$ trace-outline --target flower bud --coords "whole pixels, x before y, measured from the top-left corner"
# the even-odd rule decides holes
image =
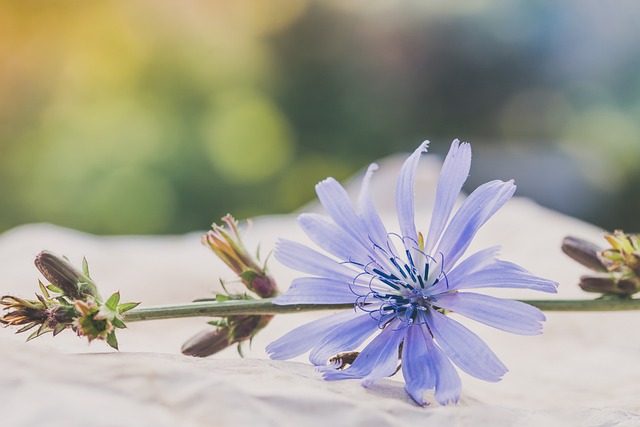
[[[58,304],[57,301],[47,299],[42,296],[38,296],[39,300],[27,300],[12,296],[3,296],[0,300],[0,305],[3,305],[8,312],[0,318],[0,324],[7,326],[23,326],[15,333],[20,333],[25,332],[35,327],[39,328],[27,338],[29,340],[49,332],[53,332],[55,335],[70,326],[74,318],[75,310],[72,306]]]
[[[212,249],[217,256],[231,268],[242,281],[247,288],[262,298],[274,297],[278,292],[275,281],[266,273],[266,267],[261,267],[248,252],[245,247],[239,234],[237,221],[230,215],[227,215],[221,219],[226,225],[221,226],[214,223],[211,231],[202,236],[202,243]]]
[[[120,304],[120,292],[113,293],[105,302],[100,296],[96,286],[90,278],[86,260],[83,260],[82,272],[73,267],[68,261],[44,250],[37,257],[35,261],[36,266],[51,283],[46,286],[39,282],[41,294],[36,294],[37,300],[27,300],[12,296],[0,297],[0,303],[8,313],[0,318],[0,324],[7,326],[22,326],[16,333],[24,332],[38,325],[38,330],[29,336],[28,340],[35,338],[48,332],[53,332],[54,336],[65,329],[70,328],[80,336],[85,336],[90,341],[97,339],[105,340],[112,348],[118,349],[115,328],[126,328],[122,314],[136,307],[138,303],[129,302]]]
[[[205,330],[194,336],[183,344],[181,351],[185,355],[197,357],[206,357],[214,354],[234,344],[240,344],[245,341],[250,340],[262,329],[269,323],[273,316],[271,315],[237,315],[235,316],[229,316],[214,329]]]
[[[184,343],[181,349],[182,354],[189,356],[200,357],[206,357],[223,350],[232,344],[229,338],[229,327],[219,327],[217,328],[204,330],[191,338]]]
[[[639,291],[640,289],[640,281],[629,278],[623,278],[619,279],[612,275],[600,275],[598,276],[585,276],[581,277],[579,285],[584,291],[593,292],[612,295],[629,296]]]
[[[0,323],[6,326],[15,326],[31,324],[41,324],[48,320],[49,316],[47,308],[41,301],[26,300],[13,296],[7,295],[0,298],[0,305],[3,305],[8,312],[0,318]]]
[[[260,266],[256,260],[246,250],[239,233],[237,221],[230,215],[222,217],[223,225],[212,224],[212,230],[202,236],[202,243],[210,248],[238,277],[247,288],[261,298],[267,298],[275,296],[278,292],[276,284],[272,277],[266,273],[266,266]],[[241,352],[240,344],[247,340],[251,340],[255,334],[267,325],[273,316],[269,315],[232,315],[224,318],[220,321],[209,322],[217,328],[203,331],[193,337],[184,343],[181,350],[183,354],[198,357],[205,357],[216,353],[234,344],[238,343],[238,351]],[[254,299],[249,295],[226,295],[218,294],[215,300],[222,301],[230,299]]]
[[[584,265],[602,274],[582,276],[579,285],[584,291],[600,293],[604,295],[628,298],[640,291],[640,235],[634,234],[627,234],[620,230],[603,236],[612,247],[603,249],[589,242],[573,237],[567,237],[563,240],[562,249],[567,255]]]
[[[561,248],[565,254],[581,264],[595,271],[606,272],[608,269],[606,263],[609,262],[600,255],[602,248],[588,241],[567,235],[563,240]]]
[[[56,255],[48,251],[42,251],[37,256],[35,260],[35,264],[38,269],[46,279],[62,291],[64,295],[74,299],[84,299],[87,295],[99,300],[100,298],[95,285],[88,276],[71,265],[67,260]]]

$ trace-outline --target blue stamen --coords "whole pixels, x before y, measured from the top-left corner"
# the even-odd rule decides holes
[[[392,282],[388,280],[383,278],[379,278],[380,281],[389,286],[393,288],[393,289],[400,290],[400,287]]]
[[[411,268],[406,264],[404,266],[406,270],[410,276],[413,281],[415,282],[416,280],[416,278]]]
[[[385,278],[389,280],[393,280],[392,279],[387,273],[380,270],[376,268],[373,268],[372,271],[377,274],[377,275]]]
[[[394,256],[390,260],[397,269],[402,275],[405,279],[407,278],[406,274],[405,274],[400,266],[397,262]]]
[[[415,265],[413,261],[412,257],[409,250],[404,251],[406,252],[407,258],[408,259],[410,264],[412,265],[410,266],[414,266]]]

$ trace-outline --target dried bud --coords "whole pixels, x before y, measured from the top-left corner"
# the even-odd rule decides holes
[[[31,323],[38,324],[44,323],[49,317],[47,307],[39,301],[30,300],[26,300],[13,296],[3,296],[0,300],[0,305],[4,305],[4,309],[9,311],[0,319],[0,323],[9,326],[15,326],[31,324]]]
[[[239,234],[237,221],[230,214],[222,218],[223,225],[212,224],[212,230],[202,236],[202,243],[212,249],[217,256],[235,273],[247,288],[261,298],[267,298],[275,296],[278,292],[275,281],[266,273],[266,266],[260,266],[256,260],[248,253]],[[238,343],[238,350],[241,354],[241,343],[252,339],[255,334],[267,325],[273,316],[269,315],[235,315],[226,317],[219,321],[209,322],[217,328],[203,331],[188,340],[182,347],[182,354],[198,357],[205,357],[216,353],[234,344]],[[218,294],[215,299],[222,302],[227,300],[253,298],[247,294],[241,295]]]
[[[3,305],[7,313],[0,318],[0,323],[6,326],[23,326],[15,332],[20,333],[25,332],[35,327],[39,328],[26,339],[30,340],[46,333],[51,332],[55,335],[68,327],[70,327],[75,315],[75,310],[72,306],[60,304],[59,302],[50,299],[48,294],[45,296],[38,296],[38,300],[27,300],[12,296],[3,296],[0,300],[0,305]]]
[[[44,250],[37,257],[35,263],[39,270],[52,283],[46,286],[39,282],[41,294],[36,294],[37,300],[27,300],[12,296],[5,296],[0,299],[0,303],[8,312],[0,318],[0,324],[7,326],[22,326],[16,333],[21,333],[38,326],[38,330],[29,336],[29,340],[49,332],[55,335],[67,328],[74,330],[79,336],[86,336],[88,340],[103,339],[112,347],[117,349],[117,342],[114,329],[126,327],[122,320],[122,314],[136,307],[138,303],[120,303],[120,295],[116,292],[105,301],[101,298],[96,286],[90,279],[86,260],[83,260],[83,273],[76,269],[68,261]]]
[[[248,252],[244,246],[237,227],[238,223],[231,215],[227,215],[221,219],[226,225],[221,226],[216,224],[212,224],[212,230],[202,236],[202,240],[203,244],[211,248],[217,256],[231,268],[242,281],[248,289],[263,298],[275,296],[278,292],[275,281],[268,275],[264,266],[261,267]]]

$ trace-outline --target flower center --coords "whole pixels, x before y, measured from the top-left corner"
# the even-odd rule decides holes
[[[428,311],[437,300],[434,296],[434,286],[446,278],[446,274],[442,271],[443,259],[439,263],[432,257],[423,253],[420,249],[416,248],[415,252],[419,253],[419,259],[415,261],[409,249],[405,251],[406,258],[400,258],[390,246],[386,250],[375,244],[373,253],[378,257],[370,257],[371,261],[365,265],[350,261],[350,263],[361,267],[362,271],[355,280],[368,278],[369,292],[365,295],[359,294],[354,291],[358,296],[355,302],[355,308],[368,312],[383,325],[392,318],[397,318],[408,325],[424,323],[424,317],[421,313]],[[420,269],[416,266],[416,261],[424,268]]]

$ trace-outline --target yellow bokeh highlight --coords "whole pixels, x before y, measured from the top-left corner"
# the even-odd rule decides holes
[[[205,117],[202,127],[205,149],[214,167],[229,181],[239,183],[253,183],[262,181],[276,174],[290,162],[294,148],[293,132],[284,114],[266,97],[258,92],[241,90],[228,92],[218,97],[209,115]]]
[[[99,218],[99,225],[106,233],[147,234],[157,233],[169,226],[174,214],[176,203],[175,195],[169,183],[158,174],[139,168],[125,168],[111,171],[96,181],[88,190],[79,206],[84,210],[84,217]]]

